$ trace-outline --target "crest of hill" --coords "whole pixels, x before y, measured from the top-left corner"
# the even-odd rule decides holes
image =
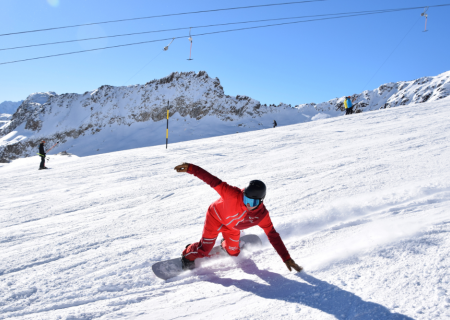
[[[258,101],[246,96],[230,96],[225,94],[218,78],[212,78],[204,71],[199,72],[175,72],[167,77],[151,81],[143,85],[135,85],[119,87],[105,85],[93,91],[89,91],[82,94],[70,93],[58,95],[53,92],[35,94],[27,98],[13,116],[9,125],[2,129],[0,143],[0,159],[7,160],[34,155],[40,140],[45,139],[50,145],[60,140],[60,151],[72,148],[71,152],[81,156],[165,143],[165,120],[169,109],[171,118],[178,123],[171,126],[171,142],[176,142],[271,127],[274,120],[283,125],[307,121],[318,112],[313,109],[299,111],[286,104],[272,105],[263,105]],[[81,148],[81,144],[91,146]]]
[[[34,156],[39,142],[44,139],[50,146],[60,141],[54,152],[68,151],[79,156],[84,156],[141,147],[165,144],[165,136],[167,109],[170,113],[170,143],[268,128],[272,128],[274,119],[280,125],[287,125],[343,115],[345,111],[342,97],[319,103],[302,104],[295,107],[281,103],[277,105],[262,105],[259,101],[243,95],[231,96],[225,94],[218,78],[212,78],[204,71],[197,72],[175,72],[166,77],[148,82],[143,85],[135,85],[119,87],[104,85],[97,89],[83,94],[69,93],[59,95],[54,92],[36,93],[29,96],[20,106],[9,121],[0,128],[0,161],[5,162],[22,157]],[[356,113],[442,99],[450,95],[450,71],[434,77],[424,77],[416,80],[385,84],[376,89],[352,95]]]
[[[450,70],[437,76],[431,77],[423,77],[415,80],[386,83],[373,90],[367,90],[359,94],[354,94],[350,96],[353,101],[354,109],[356,113],[382,109],[417,103],[423,103],[429,101],[436,101],[450,96]],[[318,104],[312,103],[295,106],[299,109],[314,107],[318,112],[326,114],[328,116],[335,116],[342,115],[345,110],[344,103],[344,97],[340,97]]]

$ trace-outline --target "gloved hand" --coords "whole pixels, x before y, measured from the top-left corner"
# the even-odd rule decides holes
[[[179,165],[174,168],[177,172],[187,172],[189,167],[189,163],[184,163],[180,165]]]
[[[301,266],[297,265],[293,259],[288,259],[290,260],[285,261],[285,263],[287,267],[290,270],[288,271],[292,271],[292,267],[293,268],[298,272],[300,272],[304,269]]]

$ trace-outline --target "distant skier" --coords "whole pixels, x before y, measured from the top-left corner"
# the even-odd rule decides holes
[[[275,119],[273,122],[273,127],[274,129],[277,125],[277,123]]]
[[[199,242],[193,243],[186,246],[182,253],[182,263],[183,269],[193,269],[195,265],[194,259],[206,257],[212,249],[219,233],[222,233],[223,239],[221,243],[221,248],[231,256],[238,256],[240,252],[239,242],[240,238],[240,230],[249,228],[258,225],[264,230],[270,242],[290,271],[294,268],[299,273],[302,269],[291,258],[280,236],[276,231],[272,223],[268,212],[263,203],[266,193],[266,185],[261,181],[253,179],[245,189],[241,189],[231,186],[212,175],[203,169],[193,164],[184,163],[173,168],[178,172],[186,172],[194,175],[208,184],[219,193],[220,198],[211,204],[207,210],[202,236]]]
[[[39,156],[41,157],[41,161],[40,165],[39,170],[45,169],[49,169],[45,166],[45,158],[46,154],[44,148],[45,142],[44,140],[40,143],[39,148]]]
[[[350,96],[348,96],[344,99],[344,103],[346,111],[346,115],[352,114],[353,112],[353,108],[352,101]]]

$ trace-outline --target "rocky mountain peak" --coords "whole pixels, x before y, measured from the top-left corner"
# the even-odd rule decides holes
[[[81,156],[161,144],[165,144],[165,134],[167,109],[170,115],[170,142],[178,142],[272,127],[275,119],[280,126],[344,115],[344,97],[338,97],[319,104],[311,103],[299,105],[294,108],[283,103],[276,105],[263,105],[258,101],[244,95],[230,96],[225,94],[218,78],[212,78],[204,71],[199,72],[174,72],[166,77],[150,81],[142,85],[132,85],[119,87],[104,85],[92,91],[88,91],[83,94],[71,93],[57,95],[53,92],[31,94],[21,105],[13,116],[11,122],[0,129],[0,161],[6,162],[16,158],[34,155],[36,147],[41,139],[45,139],[50,144],[61,141],[55,152],[66,151]],[[373,90],[351,95],[356,113],[442,99],[450,95],[450,71],[434,77],[425,77],[411,81],[384,84]]]
[[[424,77],[410,81],[402,81],[395,83],[392,82],[384,84],[373,90],[367,90],[359,94],[350,95],[354,106],[354,111],[357,113],[400,106],[409,104],[420,103],[439,100],[450,96],[450,71],[449,71],[434,77]],[[335,116],[340,115],[345,111],[344,102],[344,96],[339,98],[335,98],[325,102],[317,104],[313,103],[307,104],[302,104],[295,107],[299,109],[312,106],[318,111],[330,116]]]

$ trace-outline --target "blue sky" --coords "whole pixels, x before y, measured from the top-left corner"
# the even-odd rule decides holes
[[[450,7],[429,10],[428,32],[424,33],[424,18],[419,16],[422,10],[304,23],[198,37],[193,37],[193,60],[188,62],[189,51],[188,30],[122,37],[16,50],[0,51],[0,62],[16,60],[67,52],[185,35],[185,38],[175,40],[168,51],[161,52],[167,41],[5,65],[0,65],[0,102],[7,100],[17,101],[34,92],[51,91],[58,93],[83,93],[105,84],[117,86],[143,83],[166,76],[175,71],[206,71],[209,75],[220,79],[227,95],[246,95],[267,104],[284,102],[293,105],[312,102],[319,103],[333,98],[373,89],[384,83],[435,75],[450,70],[448,34]],[[1,0],[0,5],[1,34],[5,33],[69,25],[163,14],[262,4],[288,2],[279,0],[185,1],[171,0],[159,1],[137,0],[118,1],[104,0]],[[0,37],[0,48],[143,31],[262,19],[344,12],[432,5],[450,3],[450,1],[383,0],[373,1],[349,0],[329,0],[322,2],[188,15],[73,28],[52,31]],[[193,34],[242,27],[238,25],[193,30]],[[146,67],[136,75],[147,63]]]

